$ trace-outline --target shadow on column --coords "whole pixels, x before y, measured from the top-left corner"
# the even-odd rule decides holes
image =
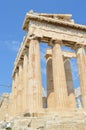
[[[48,57],[47,60],[47,107],[50,108],[55,108],[55,95],[54,90],[53,77],[52,63],[52,57]]]
[[[74,90],[74,86],[72,76],[71,70],[70,61],[67,57],[64,62],[65,74],[66,76],[67,88],[68,93],[69,105],[70,108],[75,108],[76,106],[75,95]]]

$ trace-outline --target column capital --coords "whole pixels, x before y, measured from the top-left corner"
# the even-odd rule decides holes
[[[29,44],[31,40],[38,40],[40,43],[40,37],[37,36],[33,34],[34,35],[30,35],[28,38]]]
[[[16,69],[15,74],[16,76],[18,74],[19,70],[19,65]]]
[[[59,44],[62,45],[62,43],[63,43],[61,39],[51,39],[48,44],[48,45],[53,47],[55,44]]]
[[[26,54],[28,54],[28,49],[25,49],[23,52],[23,56]]]
[[[23,65],[23,60],[20,60],[19,62],[19,66]]]
[[[76,44],[74,47],[74,48],[76,51],[80,48],[84,48],[85,49],[86,48],[83,44],[77,43]]]
[[[63,43],[61,39],[54,39],[52,42],[54,47],[55,44],[58,44],[62,45],[62,43]]]
[[[77,54],[83,54],[81,53],[85,54],[85,50],[84,47],[81,47],[77,49]]]
[[[52,49],[50,48],[46,50],[45,58],[48,59],[50,57],[52,57]]]

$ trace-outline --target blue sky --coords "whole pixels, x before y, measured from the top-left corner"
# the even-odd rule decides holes
[[[36,12],[53,13],[59,13],[72,14],[74,19],[76,23],[85,24],[86,24],[86,0],[1,0],[0,3],[0,84],[12,84],[11,73],[12,75],[13,64],[19,47],[25,34],[24,30],[23,32],[22,29],[22,25],[25,15],[28,11],[32,9],[33,10]],[[5,92],[10,92],[11,90],[10,88],[6,87],[0,86],[0,93]],[[73,77],[74,77],[77,72],[74,59],[72,59],[71,63],[74,70]],[[74,80],[75,87],[76,86],[80,85],[79,84],[78,80]],[[41,73],[43,73],[43,80],[45,80],[45,70]],[[43,86],[45,86],[45,84],[43,81]],[[45,48],[43,51],[45,52]],[[41,65],[44,66],[44,64]]]

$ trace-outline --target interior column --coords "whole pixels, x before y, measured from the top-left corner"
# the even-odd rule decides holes
[[[67,87],[68,92],[68,96],[69,104],[70,108],[75,108],[76,106],[75,97],[74,90],[74,86],[72,76],[70,63],[70,59],[66,58],[65,59],[64,64],[66,77]]]
[[[53,81],[53,74],[52,61],[52,49],[47,49],[47,52],[45,58],[46,56],[46,65],[47,79],[47,108],[51,108],[55,109],[56,105],[55,98],[54,86]],[[51,51],[51,55],[50,53]]]
[[[68,105],[68,96],[67,89],[66,78],[65,74],[64,65],[63,59],[62,52],[60,44],[59,44],[55,42],[54,43],[52,52],[52,56],[53,70],[53,76],[54,88],[56,96],[56,108],[61,110],[62,109],[66,109],[67,111]]]

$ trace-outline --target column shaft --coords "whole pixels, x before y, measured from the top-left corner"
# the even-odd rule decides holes
[[[16,91],[17,89],[16,94],[16,114],[19,115],[19,91],[18,93],[19,89],[19,68],[16,73]]]
[[[28,71],[29,69],[28,73],[29,81],[28,80],[29,88],[29,105],[30,103],[29,111],[32,112],[39,112],[39,110],[42,106],[42,86],[41,77],[40,62],[40,51],[39,44],[38,40],[31,40],[29,44],[29,62]]]
[[[80,81],[81,93],[82,97],[83,107],[86,108],[86,59],[85,52],[84,48],[79,48],[77,51],[77,59],[78,63],[79,75]]]
[[[21,61],[19,64],[19,82],[18,95],[18,109],[20,116],[23,111],[23,66]]]
[[[66,77],[67,87],[68,93],[69,105],[71,108],[75,108],[76,106],[75,97],[74,90],[74,86],[72,76],[71,70],[70,61],[69,59],[65,59],[64,64]]]
[[[62,52],[60,45],[61,44],[55,44],[53,47],[52,57],[53,65],[53,77],[54,85],[54,89],[56,96],[55,94],[56,98],[56,108],[62,110],[60,109],[64,109],[68,107],[68,100],[67,87],[65,74],[64,65],[63,59]]]
[[[29,104],[28,98],[30,97],[27,97],[28,93],[28,54],[27,49],[24,54],[23,68],[23,111],[24,113],[28,111],[28,102]]]
[[[56,105],[55,99],[55,95],[53,81],[53,74],[52,61],[52,56],[48,56],[50,57],[47,57],[47,69],[46,67],[47,71],[47,107],[50,108],[55,108],[55,103]]]

